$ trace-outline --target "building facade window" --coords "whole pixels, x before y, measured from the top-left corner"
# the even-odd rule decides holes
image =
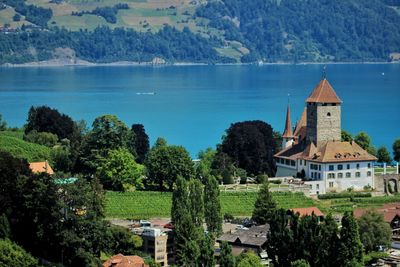
[[[334,165],[329,165],[329,171],[334,171]]]
[[[355,175],[356,177],[360,177],[361,175],[361,173],[360,172],[356,172]]]
[[[338,178],[343,178],[343,173],[338,173]]]
[[[334,187],[334,183],[333,182],[329,182],[329,186],[330,188]]]
[[[292,166],[296,166],[296,164],[294,160],[292,160],[290,161],[291,165]]]
[[[371,171],[367,171],[367,175],[369,178],[372,174]]]
[[[357,170],[358,169],[360,168],[360,164],[358,162],[356,165]]]
[[[350,164],[347,164],[347,169],[350,169]]]
[[[321,165],[318,165],[318,170],[321,171]]]
[[[338,170],[343,170],[343,165],[341,164],[338,165]]]
[[[316,189],[319,189],[319,184],[316,184]]]
[[[322,174],[318,173],[318,179],[321,179],[321,175]]]
[[[346,172],[346,178],[351,178],[351,173],[350,172]]]
[[[368,163],[368,168],[371,168],[371,163]]]
[[[331,179],[335,178],[335,174],[333,173],[328,173],[328,178]]]

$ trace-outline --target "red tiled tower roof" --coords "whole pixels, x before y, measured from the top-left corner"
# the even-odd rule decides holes
[[[341,99],[339,98],[332,87],[327,80],[328,79],[322,79],[319,83],[315,88],[311,94],[306,100],[307,103],[327,103],[338,104],[342,103]]]
[[[288,104],[287,110],[285,126],[285,129],[283,135],[281,136],[285,138],[289,138],[293,137],[293,134],[291,126],[290,111],[290,107]]]

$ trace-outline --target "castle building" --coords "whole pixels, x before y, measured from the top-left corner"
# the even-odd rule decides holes
[[[300,120],[292,131],[290,115],[290,108],[288,105],[286,117],[285,128],[282,138],[282,150],[274,155],[277,163],[277,177],[282,177],[293,176],[302,178],[311,188],[311,194],[323,194],[333,191],[342,191],[348,188],[352,188],[356,190],[360,190],[367,186],[374,187],[374,173],[373,164],[377,159],[353,141],[349,142],[341,142],[341,106],[342,102],[326,78],[320,81],[311,94],[306,100],[306,106],[303,112]]]

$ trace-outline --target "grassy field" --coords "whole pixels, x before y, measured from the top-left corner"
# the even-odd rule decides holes
[[[50,153],[51,149],[45,146],[27,142],[22,140],[23,132],[4,131],[0,131],[0,150],[9,152],[15,156],[27,159],[29,162],[38,161],[50,160]]]
[[[142,218],[165,217],[170,217],[171,203],[172,194],[168,192],[135,191],[137,192],[127,192],[123,193],[113,192],[107,192],[106,197],[106,217],[111,218],[130,218],[137,219]],[[236,216],[250,216],[252,212],[255,200],[257,196],[257,192],[221,192],[220,199],[221,199],[222,213],[229,213]],[[277,206],[287,209],[297,207],[308,207],[316,205],[313,200],[304,196],[302,193],[285,193],[277,192],[272,194],[279,205]]]

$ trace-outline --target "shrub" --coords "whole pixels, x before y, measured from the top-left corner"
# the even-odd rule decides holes
[[[359,198],[372,197],[372,194],[369,192],[344,192],[340,193],[329,193],[321,195],[318,195],[318,198],[321,199],[328,199],[345,198],[355,198],[355,197]]]
[[[57,143],[58,139],[57,135],[51,133],[45,132],[38,132],[35,130],[34,130],[24,135],[23,139],[26,141],[42,145],[49,147],[53,147]]]

